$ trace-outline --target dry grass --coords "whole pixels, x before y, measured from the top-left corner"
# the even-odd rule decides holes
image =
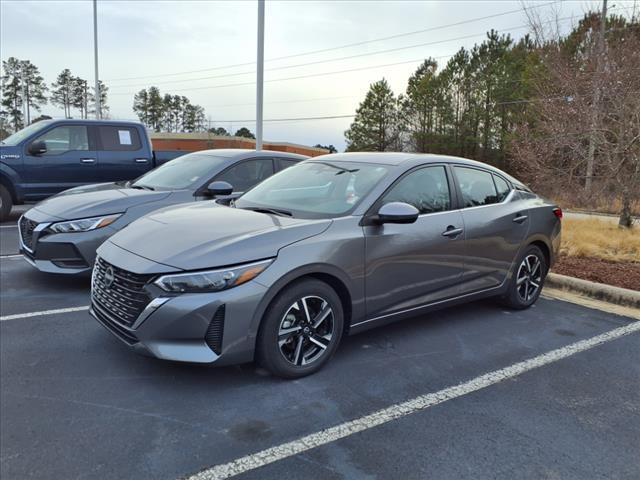
[[[621,229],[614,223],[593,219],[569,219],[565,218],[562,222],[562,237],[561,254],[578,257],[593,257],[605,260],[621,262],[635,262],[640,263],[640,228],[636,227],[629,230]]]

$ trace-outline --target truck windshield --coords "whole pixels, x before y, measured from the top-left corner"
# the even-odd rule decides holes
[[[151,189],[181,189],[200,184],[213,176],[226,158],[198,153],[192,153],[177,158],[166,163],[144,175],[131,184],[132,187],[146,188]]]
[[[333,162],[314,160],[292,166],[262,182],[235,201],[235,207],[259,210],[285,211],[294,217],[307,218],[333,218],[347,214],[354,209],[359,203],[378,183],[388,173],[386,166],[366,163],[337,161]]]
[[[17,145],[27,138],[50,125],[53,122],[44,120],[36,123],[32,124],[25,128],[16,132],[3,140],[0,144],[10,146],[16,146]]]

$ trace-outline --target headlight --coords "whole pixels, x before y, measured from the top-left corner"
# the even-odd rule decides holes
[[[122,214],[114,214],[106,216],[96,217],[60,222],[52,224],[49,228],[52,231],[58,233],[83,232],[102,228],[111,224],[117,220]]]
[[[193,292],[213,292],[228,289],[245,283],[255,278],[269,266],[274,260],[273,259],[262,261],[231,268],[180,274],[175,274],[165,275],[157,279],[154,283],[165,291],[174,293]]]

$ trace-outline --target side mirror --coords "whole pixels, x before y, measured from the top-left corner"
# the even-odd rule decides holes
[[[29,146],[28,150],[30,154],[38,156],[47,152],[47,147],[45,142],[43,141],[33,141]]]
[[[403,224],[410,224],[415,222],[418,218],[419,214],[419,210],[413,206],[409,204],[401,202],[391,202],[380,207],[377,217],[377,223],[382,224],[386,223]]]
[[[233,193],[233,189],[232,185],[227,182],[223,181],[214,181],[208,185],[207,189],[207,193],[212,197],[221,196],[231,195]]]

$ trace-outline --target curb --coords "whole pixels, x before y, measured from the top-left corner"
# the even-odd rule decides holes
[[[580,279],[573,277],[553,273],[549,273],[546,278],[546,284],[550,287],[566,290],[585,295],[592,298],[616,304],[640,309],[640,291],[636,291]]]

